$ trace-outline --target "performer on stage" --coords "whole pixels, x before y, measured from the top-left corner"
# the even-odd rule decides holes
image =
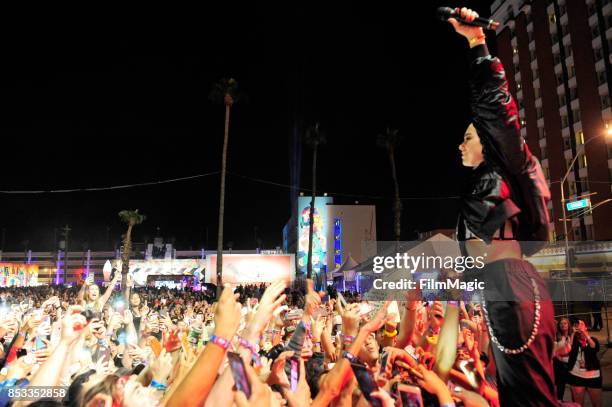
[[[504,406],[558,406],[554,391],[553,354],[555,333],[553,307],[544,283],[533,266],[522,258],[523,252],[518,240],[529,240],[530,236],[520,235],[526,225],[520,223],[528,208],[529,200],[518,186],[525,171],[539,164],[531,154],[520,133],[519,119],[516,105],[509,92],[506,78],[501,61],[488,53],[483,28],[463,24],[450,17],[454,30],[466,38],[469,44],[472,121],[465,132],[463,143],[459,146],[464,166],[473,167],[468,190],[461,204],[457,233],[464,255],[485,256],[486,265],[477,277],[485,282],[483,309],[489,332],[496,367],[500,404]],[[467,23],[478,18],[477,12],[464,8],[456,10]]]

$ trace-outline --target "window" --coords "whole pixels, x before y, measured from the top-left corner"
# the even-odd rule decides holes
[[[533,31],[528,31],[528,42],[534,41],[533,40]]]
[[[551,38],[552,42],[553,45],[559,41],[558,34],[555,32],[551,34]]]
[[[542,160],[547,158],[547,151],[546,147],[542,147],[540,148],[541,152],[541,156],[540,159]],[[545,169],[548,170],[548,168]],[[545,173],[547,172],[546,170]]]
[[[594,56],[594,61],[596,62],[602,59],[603,57],[602,49],[600,48],[596,48],[593,50]]]
[[[576,135],[576,140],[577,144],[584,144],[584,132],[582,131],[578,131]]]
[[[556,75],[557,85],[558,86],[562,85],[564,82],[563,78],[563,74],[561,73],[560,73]]]
[[[595,25],[595,26],[591,28],[591,33],[592,39],[594,39],[600,35],[600,33],[598,25]]]
[[[574,65],[568,65],[568,70],[569,78],[571,78],[575,76],[576,74]]]
[[[586,155],[583,155],[582,164],[582,168],[586,168],[588,164],[587,162],[587,158]]]
[[[532,61],[536,60],[536,54],[535,49],[531,50],[530,51],[530,61]]]
[[[534,87],[534,95],[537,100],[540,96],[540,88],[538,87]]]
[[[564,46],[565,54],[565,56],[566,58],[571,56],[572,54],[572,48],[571,44],[569,44]]]
[[[566,6],[563,4],[559,6],[559,15],[562,16],[566,13]]]
[[[539,119],[543,117],[543,109],[539,107],[539,108],[536,109],[537,113],[537,119]]]
[[[568,120],[568,116],[564,115],[562,117],[561,115],[562,128],[568,127],[569,123]]]
[[[610,107],[610,99],[609,95],[602,95],[604,96],[600,96],[601,105],[601,109],[603,110],[609,107]]]
[[[580,181],[581,190],[583,193],[590,190],[589,187],[589,183],[587,178],[581,178]]]
[[[569,137],[563,137],[563,140],[564,150],[567,150],[571,148],[571,143],[570,145]],[[569,164],[569,160],[566,164],[566,169]],[[565,117],[567,116],[562,116]],[[571,162],[571,159],[570,160]]]
[[[587,225],[585,225],[586,235],[586,240],[594,240],[593,224],[589,224]]]
[[[563,37],[568,34],[568,26],[567,24],[563,24],[562,27],[562,37]]]
[[[578,89],[574,87],[571,87],[570,90],[570,99],[571,101],[575,100],[578,96]]]
[[[572,115],[574,123],[580,122],[581,120],[580,110],[572,110]]]
[[[520,71],[520,66],[518,63],[514,65],[514,67],[515,73],[519,73]]]
[[[593,15],[596,11],[596,6],[594,2],[589,4],[588,5],[588,14],[589,16]]]
[[[539,78],[539,70],[537,69],[533,69],[532,72],[533,76],[533,80],[535,80]]]
[[[611,27],[612,25],[612,15],[608,15],[610,16],[606,16],[606,29]]]
[[[576,183],[577,182],[571,181],[569,183],[569,194],[571,195],[575,195],[577,194]]]
[[[575,227],[577,228],[573,228],[574,241],[575,240],[582,240],[582,238],[581,231],[579,227]]]
[[[554,56],[554,65],[556,65],[560,63],[561,62],[561,58],[559,53],[555,53]]]
[[[606,82],[606,72],[604,71],[599,71],[601,72],[597,72],[597,77],[598,85],[600,85]]]
[[[558,96],[559,106],[565,106],[566,102],[565,94],[563,94]]]
[[[545,129],[543,127],[539,127],[538,129],[538,133],[539,139],[542,139],[546,137]]]

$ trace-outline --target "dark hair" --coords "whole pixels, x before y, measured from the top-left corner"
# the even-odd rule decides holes
[[[69,387],[65,398],[64,399],[64,404],[69,407],[76,407],[80,405],[81,392],[83,388],[84,383],[88,381],[91,375],[96,373],[96,369],[91,369],[75,377]]]
[[[100,393],[111,396],[115,393],[116,383],[120,377],[114,374],[112,374],[107,376],[101,381],[97,383],[84,393],[81,405],[87,405],[96,395]]]

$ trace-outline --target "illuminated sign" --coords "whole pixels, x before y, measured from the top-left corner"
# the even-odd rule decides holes
[[[336,270],[342,265],[342,219],[337,217],[334,221],[334,264]]]
[[[326,255],[327,257],[327,243],[326,239],[327,233],[327,210],[326,205],[333,203],[333,197],[316,197],[313,218],[312,268],[314,273],[327,272]],[[298,197],[298,232],[297,267],[299,272],[305,275],[307,271],[309,236],[309,230],[310,224],[309,220],[311,197]]]
[[[39,269],[37,264],[0,263],[0,287],[21,287],[36,286],[38,283],[38,273]]]
[[[582,199],[577,201],[569,202],[566,204],[567,210],[571,211],[584,208],[587,208],[591,206],[590,199],[586,198],[587,199]]]

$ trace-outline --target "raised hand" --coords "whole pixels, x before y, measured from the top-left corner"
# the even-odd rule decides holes
[[[71,344],[81,337],[84,331],[83,328],[87,325],[87,321],[81,313],[85,310],[82,306],[74,305],[69,307],[65,315],[62,320],[61,329],[61,342],[68,344]]]
[[[272,391],[269,386],[261,382],[253,368],[247,364],[245,368],[251,389],[251,395],[248,400],[242,391],[237,391],[235,395],[235,404],[239,407],[271,407],[280,406],[280,402],[278,398],[274,396]]]
[[[484,43],[484,33],[482,28],[473,26],[465,25],[460,23],[454,18],[449,18],[448,21],[453,27],[457,33],[467,38],[470,43],[470,47],[474,45],[473,42],[482,40]],[[460,14],[463,19],[469,22],[474,21],[479,15],[474,11],[465,7],[460,9],[456,7],[455,11]]]
[[[306,380],[305,364],[304,360],[300,357],[300,371],[299,378],[296,390],[293,393],[287,389],[284,389],[284,395],[287,400],[290,407],[297,407],[306,406],[310,405],[311,400],[310,399],[311,394],[309,386]]]
[[[215,335],[224,339],[228,340],[232,338],[236,332],[241,322],[241,307],[237,300],[240,296],[238,294],[234,294],[230,285],[226,284],[224,288],[215,311]]]
[[[149,364],[153,378],[156,381],[160,383],[166,384],[169,377],[173,369],[172,356],[163,349],[157,359],[153,354],[149,359]]]
[[[252,319],[248,328],[250,337],[259,337],[263,331],[267,326],[273,315],[275,310],[282,304],[286,297],[283,293],[286,287],[285,281],[281,280],[277,280],[267,287],[259,303],[258,309]]]
[[[271,371],[268,377],[267,383],[270,385],[276,384],[284,387],[289,388],[290,384],[284,369],[286,362],[286,360],[294,355],[294,351],[285,351],[280,354],[274,361],[271,368]]]
[[[314,292],[314,281],[311,279],[307,279],[307,292],[305,298],[304,316],[313,316],[316,310],[321,304],[321,299],[325,294],[322,292]]]

